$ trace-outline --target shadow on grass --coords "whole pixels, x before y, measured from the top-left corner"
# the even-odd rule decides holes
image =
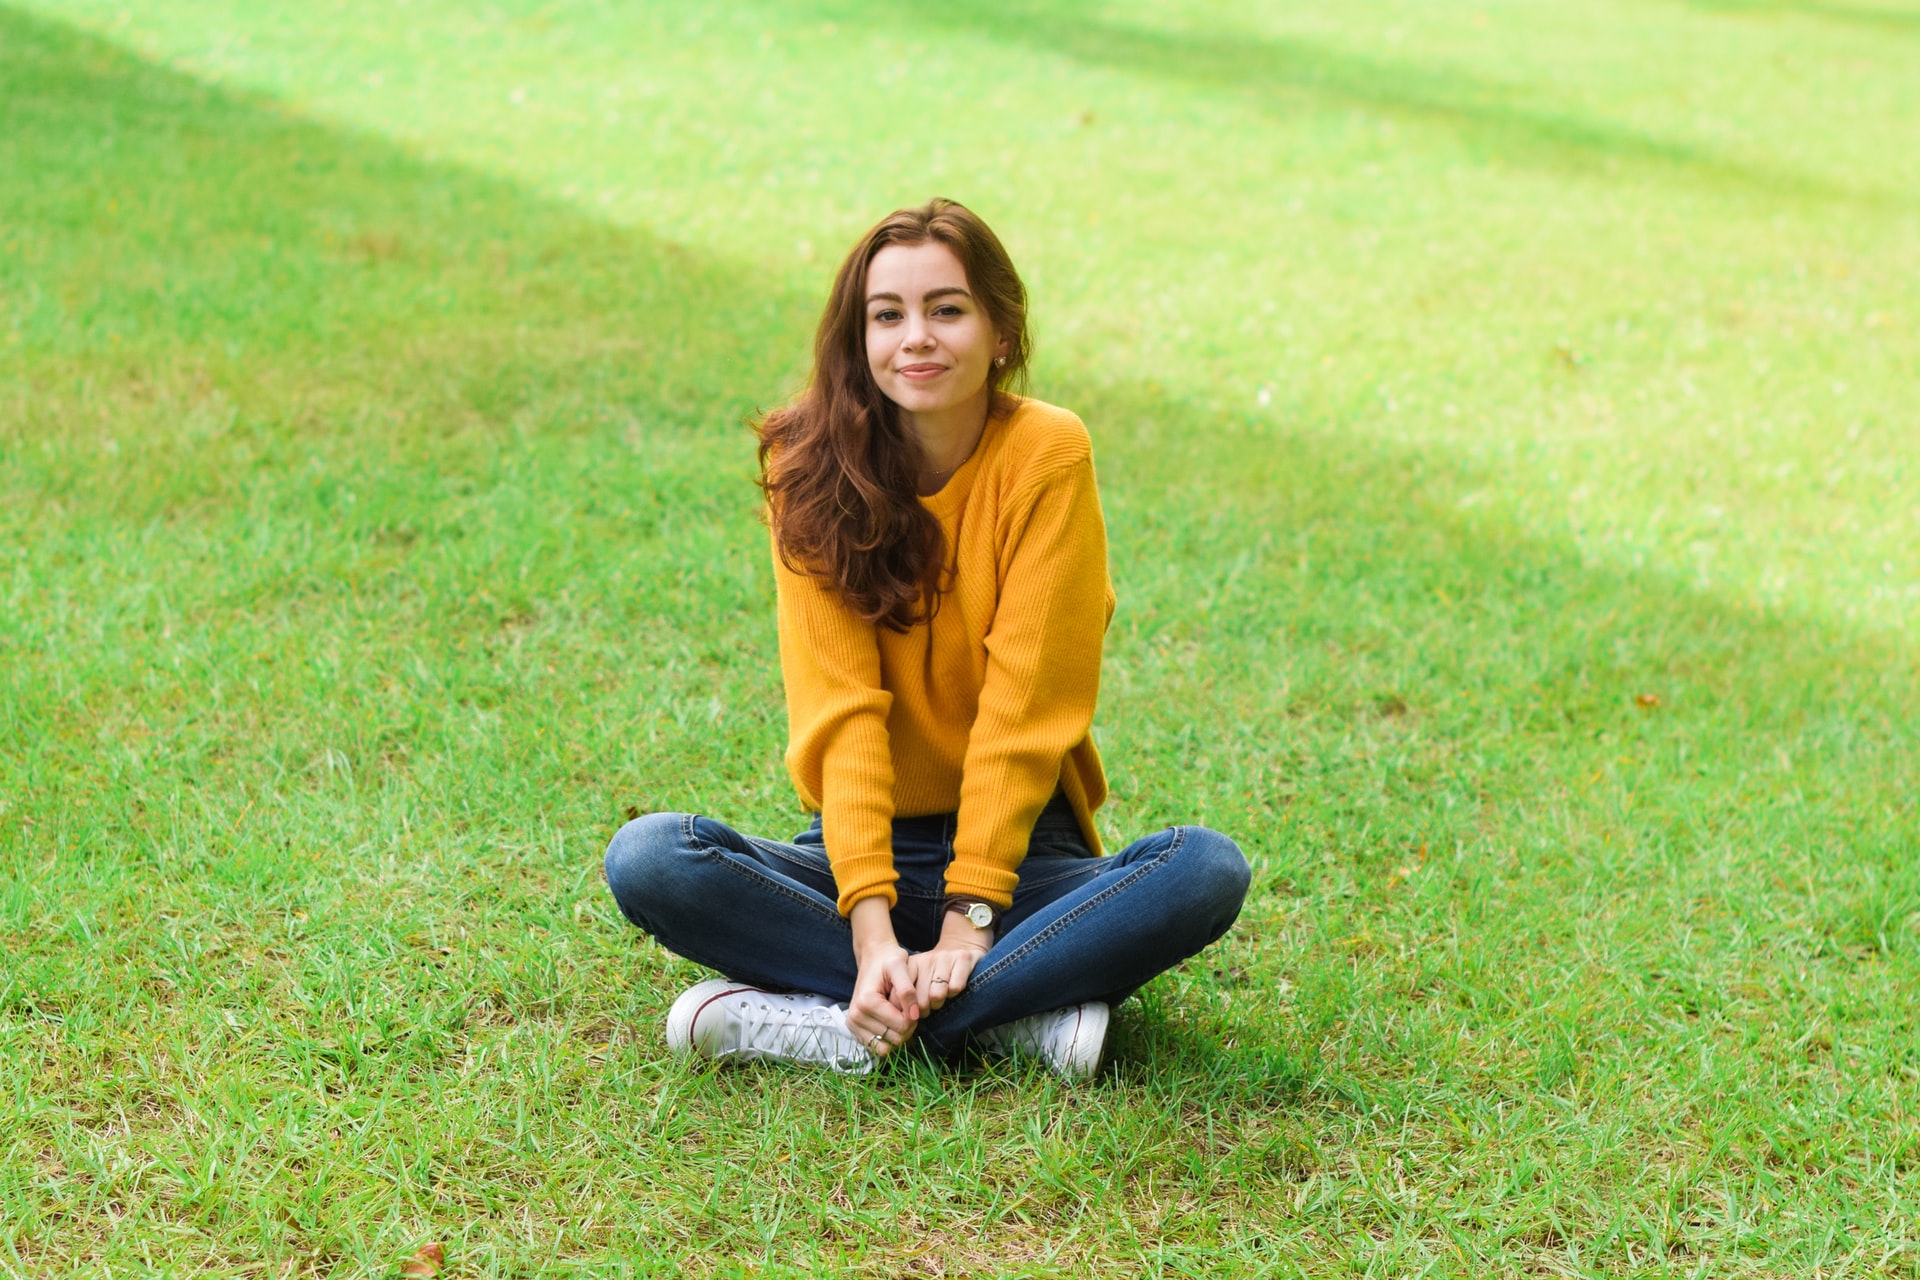
[[[645,703],[647,663],[673,644],[698,654],[691,682],[750,664],[773,686],[739,619],[765,603],[744,433],[692,455],[675,442],[736,420],[793,375],[815,305],[656,238],[603,225],[518,190],[146,65],[95,38],[0,10],[7,188],[0,209],[34,254],[24,354],[119,399],[156,437],[99,467],[33,443],[98,429],[87,397],[38,382],[7,391],[25,410],[0,436],[8,483],[45,499],[48,521],[142,519],[213,531],[302,520],[338,546],[323,575],[251,596],[262,612],[393,583],[392,637],[345,628],[302,643],[343,654],[333,680],[258,715],[356,722],[360,770],[397,751],[419,765],[457,751],[421,729],[454,697],[511,717],[584,687],[575,734],[586,764],[504,764],[498,795],[617,790],[675,779],[765,760],[777,713],[761,707],[738,754],[713,753],[714,719],[685,719],[651,750],[583,708]],[[1907,891],[1884,877],[1913,858],[1911,658],[1801,619],[1755,616],[1648,574],[1588,565],[1573,548],[1463,514],[1458,500],[1488,483],[1459,460],[1265,428],[1141,386],[1067,386],[1044,391],[1080,410],[1101,440],[1122,601],[1103,727],[1130,818],[1172,820],[1200,806],[1242,837],[1263,872],[1247,927],[1270,927],[1277,900],[1309,880],[1375,871],[1389,859],[1528,835],[1519,815],[1555,808],[1632,748],[1631,799],[1600,825],[1667,868],[1744,840],[1794,848],[1829,874],[1833,927],[1874,935],[1857,910],[1897,919]],[[1667,168],[1773,183],[1657,144],[1468,101],[1475,88],[1303,50],[1160,38],[1038,15],[1022,36],[1117,65],[1261,85],[1269,78],[1463,122],[1559,156],[1606,151]],[[16,619],[3,709],[9,740],[94,742],[130,697],[162,734],[192,723],[206,676],[150,653],[150,619],[115,616],[86,576],[29,521],[18,528],[29,578],[94,613],[119,659],[82,676],[61,666],[54,637]],[[227,739],[114,772],[70,746],[64,790],[7,786],[27,799],[0,817],[14,875],[88,805],[125,821],[86,829],[100,855],[132,858],[160,840],[137,817],[219,780],[208,761],[248,749]],[[392,686],[412,643],[447,652],[456,628],[433,607],[499,590],[494,645],[509,648],[541,602],[570,595],[579,642],[551,683]],[[493,525],[494,559],[434,560],[433,543],[475,533],[432,510],[488,485],[529,495]],[[392,489],[357,504],[322,482],[275,490],[261,476],[301,474],[311,448],[344,451]],[[1608,853],[1540,828],[1524,877],[1579,884]],[[180,385],[239,404],[238,426],[184,436],[152,403]],[[1310,1064],[1311,1044],[1349,1009],[1289,1019],[1295,1045],[1252,1045],[1242,1063]],[[406,814],[371,816],[348,799],[335,817],[344,848],[369,848]],[[1510,928],[1512,881],[1463,880],[1488,929]],[[531,458],[574,459],[545,480],[473,461],[509,445]],[[1729,909],[1754,914],[1797,886],[1730,886]],[[731,544],[760,575],[712,586],[710,558]],[[1143,1041],[1212,1072],[1218,1062],[1162,1026]],[[358,668],[352,651],[384,646],[389,660]],[[1648,688],[1662,691],[1657,716],[1634,702]],[[781,779],[747,777],[740,786],[772,794]],[[439,596],[408,591],[437,575]]]
[[[784,394],[804,358],[803,334],[816,305],[642,233],[608,226],[475,172],[433,166],[386,142],[318,126],[271,102],[210,87],[59,24],[0,9],[0,344],[0,455],[0,543],[21,549],[32,569],[0,586],[1,794],[39,797],[0,811],[0,844],[30,858],[57,849],[178,867],[246,846],[234,875],[280,884],[262,844],[350,848],[397,816],[393,803],[464,830],[537,797],[596,796],[595,812],[686,795],[677,781],[763,759],[765,713],[743,704],[770,685],[739,619],[760,616],[765,552],[751,525],[747,412]],[[530,785],[524,748],[493,727],[534,707],[580,713],[564,742],[549,730]],[[701,747],[674,752],[675,770],[627,770],[654,732],[697,728]],[[302,797],[306,834],[281,801]],[[579,647],[600,651],[576,679]]]
[[[468,423],[506,424],[533,399],[615,400],[657,422],[714,426],[716,405],[731,411],[782,391],[797,367],[792,356],[766,360],[770,334],[788,335],[814,306],[633,229],[615,228],[473,171],[434,167],[388,142],[310,123],[273,101],[232,93],[147,64],[102,40],[0,7],[5,82],[0,148],[8,176],[0,207],[23,240],[8,303],[24,342],[14,355],[83,365],[87,374],[153,380],[192,368],[231,377],[276,403],[282,426],[307,427],[320,415],[374,429],[400,411],[427,406]],[[42,380],[24,410],[41,417],[68,389]],[[706,376],[718,367],[735,376],[717,392]]]
[[[1726,159],[1688,143],[1674,141],[1541,104],[1536,87],[1346,51],[1304,39],[1144,28],[1109,20],[1072,4],[1029,2],[1009,7],[941,9],[933,19],[1003,42],[1015,42],[1083,63],[1244,96],[1270,114],[1289,118],[1317,100],[1348,104],[1414,124],[1451,130],[1478,156],[1590,178],[1624,168],[1657,179],[1735,188],[1748,195],[1893,207],[1891,193],[1857,191],[1808,175]],[[889,10],[871,20],[886,21],[896,13]]]

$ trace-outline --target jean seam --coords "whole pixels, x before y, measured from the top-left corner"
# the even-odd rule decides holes
[[[823,848],[819,863],[804,857],[797,857],[791,851],[796,848],[807,849],[811,847],[794,841],[783,842],[742,834],[743,838],[767,855],[778,859],[789,865],[813,872],[832,874],[831,862],[825,856]],[[924,891],[913,888],[904,877],[895,882],[895,893],[900,898],[921,901],[942,901],[945,895],[940,890]],[[951,846],[949,841],[949,863],[951,859]]]
[[[818,863],[808,858],[795,856],[788,851],[789,847],[780,842],[765,840],[756,837],[743,835],[742,838],[766,855],[776,858],[789,865],[816,873],[824,871],[831,875],[831,866],[823,857]]]
[[[695,825],[699,815],[688,815],[684,820],[684,837],[689,848],[696,849],[704,856],[716,859],[724,868],[753,880],[762,887],[786,897],[819,915],[836,920],[842,919],[838,911],[825,908],[812,898],[779,881],[725,855],[729,851],[702,839],[696,834]]]
[[[1090,851],[1059,845],[1046,845],[1044,846],[1030,846],[1027,857],[1051,857],[1068,858],[1083,862],[1099,861]]]
[[[1168,846],[1150,861],[1123,876],[1115,883],[1053,922],[1044,930],[1028,940],[1012,953],[996,961],[969,983],[969,991],[974,991],[1032,952],[1037,947],[1068,927],[1081,916],[1165,864],[1184,842],[1187,828],[1174,826],[1171,830],[1173,837]]]
[[[1049,885],[1084,874],[1088,869],[1085,865],[1076,867],[1064,868],[1051,875],[1043,877],[1035,876],[1020,876],[1019,884],[1030,888]],[[1098,861],[1090,859],[1087,861]]]

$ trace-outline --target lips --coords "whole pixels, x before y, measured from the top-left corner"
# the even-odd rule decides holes
[[[935,364],[921,363],[901,367],[897,370],[900,375],[911,379],[922,380],[928,379],[945,372],[945,366]]]

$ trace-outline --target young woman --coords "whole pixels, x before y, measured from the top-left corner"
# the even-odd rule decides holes
[[[607,880],[625,917],[673,951],[726,975],[686,991],[668,1013],[666,1040],[675,1054],[801,1062],[861,1072],[911,1040],[940,1058],[965,1050],[1034,1054],[1071,1079],[1091,1075],[1101,1058],[1110,1008],[1152,977],[1220,938],[1236,918],[1250,880],[1247,862],[1231,839],[1200,827],[1170,827],[1105,857],[1092,819],[1107,790],[1092,736],[1102,644],[1114,605],[1088,432],[1073,413],[1007,392],[1023,378],[1028,356],[1025,290],[998,238],[965,207],[941,199],[888,216],[861,239],[841,267],[816,335],[813,379],[796,403],[760,423],[760,462],[774,549],[780,653],[789,718],[788,771],[814,823],[788,843],[747,836],[708,817],[658,812],[625,825],[606,853]]]

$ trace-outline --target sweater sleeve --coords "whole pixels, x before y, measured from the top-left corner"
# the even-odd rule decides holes
[[[894,776],[887,719],[894,696],[882,687],[876,629],[849,610],[829,584],[785,566],[775,546],[779,647],[789,720],[787,766],[803,803],[821,812],[824,846],[836,880],[839,909],[844,916],[864,897],[883,896],[890,907],[897,901],[892,846]]]
[[[1089,735],[1097,698],[1102,645],[1110,614],[1106,540],[1091,458],[1084,454],[1072,465],[1045,478],[1011,504],[999,600],[986,639],[987,665],[976,717],[968,738],[952,862],[947,871],[946,890],[1009,906],[1034,822],[1058,786],[1064,758]]]

